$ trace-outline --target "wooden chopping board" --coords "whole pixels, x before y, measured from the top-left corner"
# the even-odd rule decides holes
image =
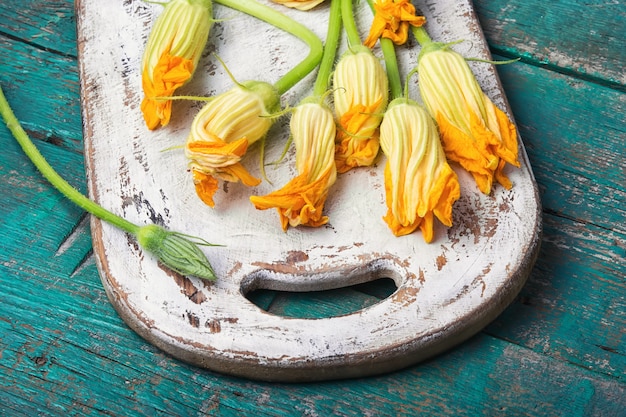
[[[497,186],[489,197],[480,193],[469,175],[455,165],[463,195],[454,206],[454,227],[436,226],[434,242],[426,245],[420,233],[395,238],[382,219],[385,211],[382,155],[375,167],[355,170],[340,176],[325,205],[331,222],[322,228],[292,228],[283,233],[274,210],[256,211],[249,201],[249,195],[264,195],[287,182],[295,174],[293,147],[279,166],[268,169],[269,181],[251,189],[239,184],[229,184],[217,192],[215,210],[206,206],[197,198],[182,150],[192,119],[203,103],[191,101],[175,101],[171,125],[156,131],[147,131],[140,113],[141,92],[140,61],[150,28],[162,7],[137,0],[80,0],[76,2],[86,161],[90,196],[105,207],[138,224],[154,222],[180,232],[199,236],[225,246],[204,249],[219,278],[215,284],[172,273],[143,251],[126,234],[96,219],[92,221],[93,245],[102,282],[113,305],[129,326],[150,342],[182,360],[226,374],[273,381],[305,381],[363,376],[395,370],[435,355],[473,335],[497,316],[517,295],[532,268],[539,246],[541,226],[539,192],[520,140],[521,169],[511,168],[506,172],[515,186],[509,191]],[[249,16],[215,4],[215,18],[224,20],[214,24],[207,49],[193,80],[178,93],[211,97],[228,89],[233,83],[212,53],[216,51],[239,81],[256,80],[274,82],[308,54],[307,46],[297,39]],[[393,278],[398,290],[379,303],[349,315],[319,319],[286,318],[267,313],[246,299],[245,294],[259,288],[292,291],[312,291],[344,287],[382,277]],[[464,41],[453,48],[467,57],[491,58],[469,0],[426,1],[416,4],[427,18],[427,29],[435,41]],[[493,65],[470,63],[486,93],[505,111],[510,111]],[[324,40],[328,3],[306,13],[263,2],[304,23]],[[277,160],[288,137],[288,118],[276,123],[268,135],[266,161]],[[312,91],[313,73],[283,96],[283,105],[294,105]],[[415,66],[419,47],[398,50],[402,76]],[[355,6],[356,21],[366,34],[372,15],[365,1]],[[249,150],[245,166],[259,178],[259,149],[255,146]],[[411,98],[418,98],[416,83],[412,80]]]

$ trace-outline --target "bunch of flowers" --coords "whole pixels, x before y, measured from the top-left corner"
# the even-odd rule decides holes
[[[449,162],[457,163],[471,174],[482,193],[490,194],[496,182],[508,190],[513,185],[504,172],[507,165],[519,167],[517,133],[514,123],[483,92],[465,58],[452,49],[453,45],[432,41],[424,28],[425,18],[418,15],[409,0],[374,0],[370,2],[374,16],[369,35],[361,42],[352,11],[353,0],[331,0],[328,31],[325,47],[312,31],[274,9],[251,0],[214,0],[219,4],[257,17],[299,38],[309,46],[309,55],[274,84],[258,80],[235,82],[232,88],[210,99],[194,118],[184,149],[199,199],[213,208],[219,181],[240,182],[247,186],[257,186],[261,180],[252,176],[244,166],[244,158],[249,147],[263,140],[281,109],[281,96],[319,65],[319,70],[312,95],[304,99],[291,111],[290,129],[296,152],[295,164],[298,174],[280,189],[263,196],[251,196],[250,201],[260,210],[276,208],[283,231],[296,226],[318,227],[330,221],[323,207],[338,174],[374,164],[381,149],[386,158],[384,177],[387,213],[382,217],[394,235],[401,236],[420,230],[426,243],[434,240],[434,218],[449,228],[452,224],[452,209],[461,192],[457,176]],[[147,128],[151,130],[168,125],[175,92],[192,78],[207,42],[213,21],[212,0],[169,0],[154,24],[147,41],[141,66],[143,97],[141,109]],[[19,124],[0,89],[0,113],[24,151],[46,178],[68,198],[90,213],[116,226],[135,238],[141,247],[154,254],[162,264],[177,272],[210,280],[216,279],[213,269],[198,245],[213,245],[203,239],[167,230],[157,225],[136,225],[104,209],[75,190],[48,165]],[[415,71],[419,77],[419,90],[423,105],[408,97],[401,84],[394,50],[407,41],[410,29],[421,47]],[[278,3],[301,10],[311,10],[324,0],[273,0]],[[342,25],[347,36],[348,49],[335,65],[335,56]],[[379,42],[385,65],[371,50]]]
[[[250,200],[258,210],[277,209],[282,229],[300,226],[318,227],[330,221],[323,209],[330,190],[339,174],[375,164],[381,149],[386,159],[384,179],[387,211],[383,218],[394,235],[401,236],[420,230],[426,243],[433,241],[435,218],[448,227],[452,225],[452,210],[461,193],[457,176],[449,163],[457,163],[473,176],[480,191],[489,195],[495,182],[508,189],[513,185],[504,172],[507,164],[519,166],[516,128],[508,116],[493,103],[481,89],[465,59],[448,45],[431,40],[424,27],[426,19],[418,14],[409,0],[371,0],[373,21],[367,38],[362,42],[354,19],[353,0],[331,0],[328,32],[325,45],[307,28],[274,9],[251,0],[215,0],[220,4],[255,16],[302,39],[310,48],[309,56],[274,84],[256,80],[236,83],[231,89],[210,99],[194,118],[184,149],[198,197],[213,208],[219,181],[240,182],[247,186],[255,186],[262,182],[244,167],[246,153],[250,146],[264,139],[277,114],[291,113],[290,133],[296,149],[295,166],[298,174],[279,189],[264,196],[251,196]],[[174,92],[193,75],[210,30],[212,7],[210,0],[170,0],[155,24],[148,40],[142,67],[144,98],[141,106],[148,129],[168,125]],[[406,42],[411,31],[421,47],[416,67],[422,104],[408,97],[408,89],[403,89],[394,51]],[[280,110],[281,96],[319,65],[313,94],[285,113]],[[323,0],[273,0],[279,4],[305,11],[318,6]],[[347,37],[347,49],[335,64],[335,56],[342,27]],[[384,58],[376,57],[372,49],[379,43]]]
[[[480,191],[489,195],[495,181],[507,188],[513,186],[504,173],[505,164],[517,165],[517,130],[506,114],[495,106],[483,92],[464,58],[452,50],[451,45],[432,41],[424,29],[425,20],[408,0],[376,0],[370,3],[374,16],[368,37],[362,42],[355,22],[352,0],[331,0],[329,28],[314,94],[291,111],[291,137],[296,147],[296,168],[299,174],[281,188],[265,196],[251,196],[251,202],[259,209],[276,208],[284,231],[290,226],[321,226],[329,221],[322,212],[328,193],[338,175],[355,168],[374,165],[381,147],[386,158],[385,185],[388,212],[383,218],[395,235],[409,234],[419,227],[428,243],[433,237],[433,217],[450,227],[452,207],[461,194],[458,180],[448,161],[455,162],[472,174]],[[305,62],[306,71],[293,71],[274,85],[259,81],[238,83],[230,90],[211,99],[194,118],[185,148],[197,193],[206,204],[213,207],[219,181],[241,182],[250,187],[262,181],[250,175],[243,163],[247,149],[266,135],[280,109],[280,96],[320,63],[316,39],[310,32],[278,12],[250,0],[238,2],[223,0],[218,2],[256,16],[309,42],[311,53]],[[165,87],[157,94],[154,86],[163,62],[173,62],[154,57],[173,57],[194,67],[206,40],[210,19],[206,17],[204,25],[180,17],[195,10],[210,15],[211,7],[209,0],[171,0],[162,16],[157,21],[147,44],[144,65],[145,115],[150,129],[157,119],[164,125],[169,118],[171,104]],[[411,30],[421,46],[416,71],[419,75],[419,88],[424,107],[403,94],[394,48],[406,43]],[[307,11],[322,2],[273,0],[285,6]],[[333,64],[342,25],[347,36],[348,50]],[[385,66],[371,50],[380,40]],[[331,77],[333,103],[327,103],[328,81]],[[174,67],[171,74],[182,74],[180,67]]]

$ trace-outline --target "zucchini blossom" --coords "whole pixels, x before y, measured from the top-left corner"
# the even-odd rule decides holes
[[[339,126],[337,131],[335,160],[338,172],[343,173],[355,167],[372,165],[378,153],[379,147],[378,129],[388,102],[388,80],[385,70],[380,62],[368,48],[363,46],[357,46],[346,52],[337,63],[333,76],[334,102],[335,111]]]
[[[279,214],[282,228],[285,232],[290,224],[294,227],[300,225],[318,227],[328,222],[328,217],[323,215],[323,209],[330,187],[335,183],[337,174],[334,158],[334,143],[336,132],[336,127],[331,110],[324,104],[314,99],[307,99],[295,108],[290,123],[290,129],[296,148],[296,167],[299,174],[285,185],[282,189],[273,192],[265,196],[253,196],[249,198],[257,209],[263,210],[271,208],[276,208]]]
[[[452,206],[460,196],[460,187],[456,173],[449,166],[442,148],[435,123],[427,111],[413,101],[405,98],[398,98],[391,102],[386,112],[380,128],[380,145],[387,158],[385,169],[385,184],[387,213],[383,218],[395,236],[410,234],[419,227],[426,242],[431,242],[433,238],[434,216],[448,227],[452,225]]]
[[[418,59],[419,88],[422,98],[429,112],[435,119],[439,127],[444,150],[450,160],[457,162],[473,176],[480,191],[486,194],[490,194],[494,179],[508,190],[513,185],[503,171],[507,163],[519,167],[518,154],[517,130],[514,124],[503,111],[496,107],[482,90],[465,59],[447,45],[433,42],[422,50]]]
[[[280,96],[271,84],[259,81],[250,81],[236,85],[229,90],[213,98],[201,109],[192,122],[191,130],[185,145],[185,153],[190,161],[189,165],[198,196],[209,206],[214,207],[213,197],[218,187],[218,179],[231,182],[239,181],[248,186],[258,185],[262,180],[253,177],[240,162],[249,146],[264,137],[273,123],[271,115],[280,109]]]
[[[212,24],[212,2],[208,0],[170,0],[165,6],[163,12],[157,19],[150,33],[144,52],[142,63],[142,84],[144,95],[141,105],[141,109],[147,127],[152,130],[168,124],[171,116],[172,101],[168,98],[191,78],[197,66],[201,54],[205,47]]]
[[[294,8],[299,10],[306,11],[311,9],[323,2],[325,0],[271,0],[275,3],[281,4],[287,7]]]
[[[373,4],[375,13],[368,37],[363,43],[370,48],[374,46],[379,38],[388,38],[399,46],[407,42],[409,25],[417,27],[424,25],[426,21],[425,17],[421,16],[416,16],[416,10],[412,3],[408,0],[376,0]]]

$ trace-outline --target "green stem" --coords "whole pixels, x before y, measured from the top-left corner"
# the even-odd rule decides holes
[[[411,26],[412,30],[412,32],[418,43],[423,47],[429,44],[433,43],[433,41],[428,34],[424,26],[417,27],[413,26]]]
[[[328,28],[325,46],[313,91],[313,95],[318,96],[322,96],[328,88],[329,80],[333,67],[340,35],[342,22],[341,7],[341,0],[331,0]]]
[[[215,0],[215,2],[224,6],[237,10],[255,17],[289,33],[299,38],[309,46],[309,53],[305,59],[280,78],[274,85],[280,95],[285,93],[313,70],[319,63],[323,53],[323,45],[321,41],[310,29],[272,8],[261,4],[253,0]]]
[[[353,48],[362,45],[359,32],[354,18],[353,7],[353,0],[341,0],[341,13],[343,22],[346,32],[348,40],[348,44],[350,48]]]
[[[394,43],[390,39],[381,37],[379,40],[385,63],[392,99],[398,98],[402,96],[402,85]],[[373,0],[367,0],[371,10],[375,14],[376,12]]]
[[[100,206],[82,194],[61,177],[48,163],[38,150],[28,135],[23,129],[15,116],[6,99],[1,87],[0,88],[0,112],[7,126],[25,153],[45,178],[59,191],[66,197],[83,209],[97,217],[118,227],[121,229],[134,235],[139,231],[140,227],[116,215]]]
[[[380,38],[380,42],[386,69],[392,99],[398,98],[403,95],[403,89],[395,48],[395,46],[391,40],[387,38]]]

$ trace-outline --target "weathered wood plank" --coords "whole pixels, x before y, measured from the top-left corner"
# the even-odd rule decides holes
[[[543,242],[538,262],[520,296],[485,332],[544,354],[601,373],[623,380],[626,375],[626,296],[626,233],[607,230],[593,225],[581,223],[554,216],[545,216]]]
[[[624,64],[626,60],[625,34],[626,30],[626,8],[622,1],[589,0],[583,2],[579,0],[563,0],[556,2],[530,2],[522,0],[507,1],[504,7],[501,2],[486,0],[473,0],[485,34],[493,51],[512,57],[521,56],[523,60],[539,65],[548,67],[584,79],[593,79],[624,91],[626,83]]]
[[[626,161],[623,157],[626,153],[626,94],[594,83],[573,79],[567,76],[530,65],[512,64],[499,66],[498,70],[505,88],[541,191],[542,204],[545,211],[584,222],[589,222],[608,229],[625,230],[626,208]]]
[[[3,158],[0,162],[0,194],[4,196],[0,201],[0,235],[7,254],[24,253],[34,250],[39,251],[41,259],[37,261],[54,263],[60,260],[54,256],[58,251],[62,258],[76,250],[69,247],[62,247],[64,241],[71,236],[84,253],[74,253],[82,257],[90,248],[89,232],[84,225],[78,228],[83,212],[52,188],[26,157],[17,143],[4,127],[0,134],[0,142],[3,148]],[[45,142],[38,143],[38,147],[43,156],[76,188],[84,192],[86,187],[84,183],[84,163],[82,155],[77,152],[70,152],[67,147],[55,146],[61,141],[53,140],[53,144]],[[30,112],[25,118],[31,126],[36,126],[43,137],[48,133],[43,126],[44,120]],[[50,139],[55,139],[61,137],[58,133],[51,133]]]
[[[68,148],[74,152],[82,154],[82,129],[79,94],[79,83],[76,59],[48,52],[16,40],[0,36],[0,62],[2,62],[4,71],[0,72],[0,82],[7,98],[11,104],[16,115],[23,123],[23,127],[35,139],[39,139]]]
[[[626,355],[624,351],[626,320],[626,300],[624,296],[626,269],[626,209],[626,163],[622,157],[626,151],[626,101],[623,93],[598,84],[579,80],[532,66],[513,64],[499,67],[499,72],[523,138],[541,191],[544,211],[555,215],[544,215],[544,234],[541,253],[533,273],[517,302],[487,329],[490,333],[543,353],[604,373],[623,378],[626,367]]]
[[[76,39],[74,5],[73,0],[52,0],[48,1],[26,0],[5,0],[0,3],[0,16],[2,16],[2,24],[0,28],[0,34],[14,38],[18,38],[27,43],[37,48],[55,52],[61,55],[76,57]]]
[[[625,388],[623,383],[489,336],[478,336],[446,355],[417,367],[382,377],[342,382],[292,385],[255,383],[217,375],[173,360],[143,342],[120,322],[107,326],[71,316],[71,311],[51,310],[38,304],[30,314],[46,314],[39,321],[41,327],[24,326],[18,319],[12,322],[11,340],[3,340],[3,367],[3,380],[10,378],[0,408],[19,410],[27,404],[27,411],[86,414],[103,410],[116,415],[194,414],[247,415],[261,411],[268,416],[293,415],[294,411],[300,415],[396,415],[447,414],[491,415],[495,412],[510,415],[594,415],[593,411],[615,416],[625,404]],[[95,311],[114,317],[107,302],[101,299],[94,304]],[[66,331],[49,332],[47,325],[66,327]],[[78,330],[87,325],[98,325],[99,331]],[[7,322],[0,322],[4,332]]]

